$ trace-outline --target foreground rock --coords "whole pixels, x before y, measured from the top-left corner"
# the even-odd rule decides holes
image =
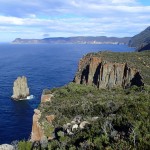
[[[33,121],[32,125],[31,140],[32,142],[36,141],[40,141],[41,142],[43,138],[53,139],[52,135],[49,135],[47,138],[45,135],[42,124],[40,124],[39,120],[41,117],[42,112],[38,109],[36,109],[34,110]],[[45,92],[48,90],[43,90],[43,92],[41,98],[41,104],[45,105],[44,104],[44,103],[49,102],[51,102],[53,96],[54,96],[51,92],[49,93]],[[51,122],[55,119],[55,115],[46,115],[45,117],[46,121],[49,125],[53,123]]]
[[[22,77],[18,77],[14,82],[13,91],[12,99],[17,100],[23,100],[28,98],[26,97],[30,95],[29,90],[29,88],[27,82],[27,78],[23,76]]]
[[[14,150],[14,147],[11,145],[7,144],[3,144],[1,145],[0,146],[0,150]]]
[[[110,88],[121,87],[125,88],[134,85],[139,86],[143,86],[142,78],[140,74],[136,68],[131,68],[127,63],[123,63],[109,62],[105,60],[102,56],[94,56],[91,54],[92,55],[87,55],[80,60],[78,70],[75,76],[74,81],[75,83],[80,84],[88,85],[92,85],[100,89],[101,88]]]

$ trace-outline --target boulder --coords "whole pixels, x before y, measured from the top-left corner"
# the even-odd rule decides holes
[[[81,128],[79,129],[84,129],[86,125],[87,125],[91,124],[87,121],[82,121],[84,122],[81,122],[79,126]]]
[[[24,76],[20,77],[19,77],[14,81],[13,92],[12,99],[17,100],[23,100],[28,98],[26,97],[30,95],[29,90],[29,88],[27,82],[27,78]]]
[[[79,116],[74,116],[76,117],[72,120],[76,123],[79,124],[81,122],[82,118],[82,116],[78,115]]]
[[[0,146],[0,150],[14,150],[14,147],[11,145],[7,144],[3,144],[1,145]]]

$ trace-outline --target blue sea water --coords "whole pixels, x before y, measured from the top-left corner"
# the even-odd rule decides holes
[[[32,126],[32,122],[33,110],[37,107],[40,102],[41,93],[43,89],[48,88],[59,87],[64,85],[73,80],[75,73],[77,69],[79,59],[84,55],[89,52],[96,52],[104,50],[110,50],[116,52],[131,52],[135,50],[124,45],[93,45],[87,44],[83,45],[81,44],[77,45],[73,44],[37,44],[33,45],[25,44],[27,45],[11,44],[0,44],[0,144],[9,143],[16,140],[28,139],[30,135]],[[14,80],[19,76],[23,76],[22,75],[26,76],[28,80],[28,84],[30,88],[30,93],[36,97],[31,100],[18,102],[11,100],[12,90]]]

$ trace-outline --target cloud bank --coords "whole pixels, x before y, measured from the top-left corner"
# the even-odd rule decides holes
[[[149,18],[150,10],[150,5],[143,5],[142,1],[132,0],[82,0],[54,0],[24,0],[26,1],[18,0],[11,0],[3,1],[5,0],[0,0],[0,33],[1,35],[0,40],[12,40],[17,37],[26,38],[42,38],[46,36],[57,37],[64,36],[62,37],[73,36],[77,36],[81,35],[85,36],[87,35],[96,36],[100,36],[104,35],[109,36],[115,36],[119,37],[132,36],[136,34],[145,28],[150,25],[150,16]]]

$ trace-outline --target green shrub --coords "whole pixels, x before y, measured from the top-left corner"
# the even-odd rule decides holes
[[[21,141],[18,143],[18,150],[31,150],[32,146],[32,143],[31,142],[23,141],[25,140]]]

